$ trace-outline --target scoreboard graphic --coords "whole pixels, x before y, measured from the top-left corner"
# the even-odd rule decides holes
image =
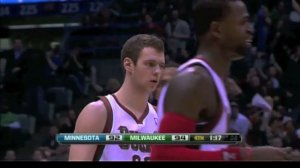
[[[30,16],[53,15],[70,15],[97,12],[106,7],[110,6],[113,1],[111,0],[88,0],[90,1],[84,0],[67,0],[63,1],[59,0],[46,0],[40,1],[36,0],[35,2],[34,0],[28,1],[30,0],[24,1],[17,1],[20,3],[13,3],[16,1],[8,1],[0,0],[0,17],[15,17]]]
[[[238,144],[242,142],[242,138],[239,133],[217,134],[209,134],[205,133],[199,134],[200,133],[194,134],[80,134],[66,133],[56,134],[56,139],[58,143],[63,144],[122,144],[168,144],[172,145],[172,144],[176,145],[181,144],[191,145],[210,144]]]

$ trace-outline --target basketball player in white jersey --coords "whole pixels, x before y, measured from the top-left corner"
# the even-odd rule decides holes
[[[121,52],[121,59],[122,65],[125,71],[125,78],[122,86],[118,91],[110,95],[101,98],[101,100],[88,104],[81,112],[76,122],[75,133],[152,133],[157,132],[157,114],[153,106],[148,103],[149,96],[156,88],[165,64],[164,45],[161,39],[154,36],[142,34],[134,36],[125,42]],[[91,160],[108,161],[145,161],[149,160],[150,154],[150,145],[100,145],[79,145],[71,145],[70,149],[69,160],[71,161],[78,160],[93,161]]]
[[[249,17],[245,4],[240,0],[199,0],[194,6],[194,23],[200,42],[197,56],[178,68],[178,73],[162,90],[158,108],[159,114],[163,114],[163,118],[159,122],[159,133],[193,133],[197,132],[204,133],[226,133],[228,129],[228,122],[231,111],[224,83],[228,75],[231,61],[244,55],[247,48],[251,46],[252,32],[251,27],[248,21]],[[246,147],[229,147],[226,145],[208,145],[204,144],[193,148],[183,145],[153,145],[151,152],[151,160],[245,160],[286,160],[290,158],[288,153],[292,150],[288,148],[262,147],[256,147],[252,148]]]

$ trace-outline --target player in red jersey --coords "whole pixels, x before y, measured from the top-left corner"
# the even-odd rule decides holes
[[[252,31],[246,6],[241,0],[199,0],[194,6],[194,22],[199,40],[199,48],[197,56],[181,66],[178,70],[178,74],[163,88],[159,102],[158,109],[163,110],[164,115],[160,123],[159,133],[191,133],[200,132],[223,133],[227,132],[228,120],[231,112],[224,83],[229,72],[230,65],[232,60],[240,58],[245,55],[245,50],[251,46],[252,36]],[[259,147],[229,147],[225,145],[201,145],[197,150],[184,145],[153,145],[151,151],[151,160],[250,160],[291,160],[290,148],[279,148],[267,146]]]

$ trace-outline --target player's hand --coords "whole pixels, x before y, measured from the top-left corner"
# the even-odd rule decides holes
[[[267,146],[263,146],[261,147],[253,147],[252,150],[252,160],[257,160],[272,161],[276,161],[291,160],[293,155],[291,155],[292,148],[282,148]]]

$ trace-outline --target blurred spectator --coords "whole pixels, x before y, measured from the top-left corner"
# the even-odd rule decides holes
[[[170,51],[171,58],[176,61],[178,59],[187,58],[188,56],[186,49],[187,39],[188,41],[191,35],[190,28],[189,24],[185,21],[179,18],[179,11],[175,9],[175,10],[172,11],[172,17],[170,21],[166,24],[165,30],[167,38],[167,46]]]
[[[296,133],[296,137],[294,138],[296,138],[294,142],[293,147],[299,150],[300,150],[300,127],[297,127],[299,128],[295,131]]]
[[[66,145],[61,145],[57,143],[56,138],[56,134],[59,134],[58,127],[54,125],[52,125],[49,130],[48,136],[45,140],[41,147],[38,148],[38,150],[41,150],[44,154],[48,160],[52,160],[50,159],[53,158],[59,157],[66,154],[68,150],[68,146]]]
[[[18,106],[22,101],[24,89],[23,85],[20,85],[21,82],[22,84],[23,72],[20,67],[20,61],[24,56],[25,49],[24,48],[22,40],[20,38],[16,38],[14,39],[13,40],[12,49],[3,52],[3,57],[1,58],[1,73],[3,77],[4,85],[4,90],[6,91],[7,95],[6,97],[8,105],[13,108],[13,111],[17,111],[19,109],[16,109]]]
[[[295,61],[293,62],[298,63],[300,60],[300,44],[298,44],[298,46],[296,48],[296,52],[290,57],[291,61]]]
[[[72,127],[72,128],[74,132],[77,117],[77,115],[74,109],[72,108],[71,107],[68,111],[68,117],[70,121],[70,123]]]
[[[176,75],[177,71],[178,64],[177,64],[173,62],[169,62],[165,65],[165,69],[164,69],[162,74],[158,85],[156,89],[153,93],[153,98],[152,96],[150,103],[156,106],[158,102],[161,91],[164,86],[165,85]]]
[[[242,81],[246,78],[249,68],[247,61],[249,60],[245,59],[242,59],[240,60],[236,60],[232,62],[230,72],[230,76],[235,78],[233,79],[235,79],[237,83],[241,84]]]
[[[267,95],[267,96],[264,97],[264,99],[267,103],[269,106],[269,110],[267,107],[266,110],[271,111],[272,111],[274,107],[274,101],[273,97]]]
[[[300,8],[299,4],[300,4],[299,0],[292,0],[292,5],[294,9],[294,10],[290,12],[290,21],[294,23],[300,23],[300,15],[299,8],[300,10],[299,6]]]
[[[296,130],[294,124],[294,120],[293,122],[292,118],[288,117],[284,117],[283,122],[282,120],[284,129],[284,135],[285,135],[283,139],[285,146],[295,146],[295,144],[294,144],[297,139],[296,134]]]
[[[32,156],[32,160],[35,161],[47,161],[46,157],[45,156],[41,150],[37,149],[33,152]]]
[[[47,85],[48,87],[52,87],[60,85],[63,85],[62,72],[63,63],[64,59],[61,53],[61,49],[59,45],[57,45],[53,48],[51,48],[51,50],[46,52],[46,59],[48,67],[47,72]]]
[[[277,6],[274,7],[270,14],[270,17],[272,21],[273,25],[277,25],[279,21],[281,21],[286,13],[286,12],[285,8],[286,9],[284,0],[282,0],[278,2]]]
[[[276,68],[274,66],[270,66],[268,69],[268,76],[271,88],[272,89],[276,90],[281,88],[280,79],[280,72],[278,72]]]
[[[257,71],[255,68],[250,68],[247,75],[246,80],[246,81],[250,83],[253,79],[251,78],[253,77],[257,77],[258,76],[258,72]]]
[[[282,139],[285,137],[283,129],[283,127],[281,119],[277,118],[271,118],[270,122],[269,123],[269,127],[268,127],[266,132],[267,134],[266,133],[268,140],[269,144],[271,144],[271,142],[273,139],[278,137]]]
[[[98,84],[97,77],[97,69],[94,65],[90,65],[90,72],[91,70],[90,77],[90,82],[92,89],[98,93],[102,92],[103,91],[103,87]]]
[[[266,53],[258,52],[254,60],[253,65],[253,69],[254,67],[257,71],[260,78],[266,80],[267,78],[266,73],[265,75],[265,71],[264,71],[267,66],[268,64],[269,66],[269,57]]]
[[[257,13],[257,9],[259,9],[261,2],[262,1],[258,1],[246,0],[248,1],[244,1],[248,8],[249,13],[252,17]]]
[[[245,92],[246,101],[249,102],[251,102],[252,99],[255,94],[260,93],[260,94],[264,92],[263,91],[261,81],[259,77],[254,75],[248,75],[251,76],[249,80],[248,82],[247,80],[247,84],[245,89],[243,89]],[[254,73],[252,69],[250,73]]]
[[[104,89],[102,93],[100,94],[103,95],[111,94],[117,91],[120,87],[121,86],[119,81],[117,81],[119,80],[115,78],[112,78],[108,79],[108,80]]]
[[[283,147],[283,141],[281,137],[275,137],[270,140],[270,145],[276,147]]]
[[[244,140],[246,138],[248,134],[249,129],[251,126],[251,124],[248,118],[242,114],[241,115],[240,110],[238,104],[235,102],[231,102],[231,107],[232,113],[231,111],[230,125],[230,129],[235,131],[236,132],[240,133]]]
[[[97,17],[96,13],[90,13],[92,14],[87,14],[83,16],[81,20],[81,24],[84,28],[88,28],[91,27],[96,26],[97,18]]]
[[[59,145],[57,141],[56,140],[56,134],[60,133],[59,132],[57,127],[53,125],[53,126],[50,127],[49,130],[48,136],[47,136],[42,145],[39,149],[45,151],[49,151],[51,155],[55,155],[56,154],[55,150],[57,149]]]
[[[143,1],[137,0],[120,0],[116,1],[119,3],[121,13],[124,15],[128,15],[138,13],[139,10],[142,9],[142,5],[141,2]]]
[[[16,155],[14,150],[7,150],[6,152],[3,160],[6,161],[16,161]]]
[[[227,91],[228,96],[230,100],[233,100],[242,95],[243,93],[242,89],[241,89],[235,81],[234,79],[230,78],[228,78],[226,82],[225,83],[225,84]]]
[[[87,65],[87,59],[83,57],[81,48],[77,47],[76,47],[72,49],[71,48],[70,54],[67,56],[63,66],[64,72],[66,73],[67,77],[67,81],[68,86],[73,92],[75,97],[81,96],[86,94],[86,90],[87,86],[86,82],[88,77],[90,73],[90,71]]]
[[[10,111],[12,109],[7,107],[9,106],[3,105],[2,110],[0,114],[0,133],[1,131],[0,138],[0,152],[3,151],[10,149],[17,149],[24,146],[26,138],[24,137],[28,135],[27,134],[23,132],[23,128],[21,123],[20,122],[17,114]]]
[[[252,107],[249,107],[247,113],[252,126],[249,131],[247,139],[247,142],[251,145],[255,146],[259,146],[263,144],[265,145],[266,143],[264,137],[265,139],[265,133],[260,130],[261,122],[262,124],[262,119],[263,111],[260,109]]]
[[[37,117],[37,128],[45,124],[46,124],[48,114],[46,109],[45,111],[44,96],[44,87],[46,86],[46,82],[47,62],[44,50],[37,49],[31,48],[24,51],[24,55],[20,61],[20,68],[23,72],[23,79],[22,83],[25,88],[24,97],[23,96],[24,101],[23,103],[25,112],[34,116]]]
[[[262,5],[259,10],[257,14],[256,23],[256,28],[257,36],[256,34],[257,40],[257,48],[259,52],[265,52],[267,48],[267,40],[269,32],[269,26],[271,26],[272,22],[271,23],[271,19],[269,16],[269,10],[267,6]]]
[[[159,0],[159,1],[156,5],[154,14],[153,15],[154,20],[159,21],[161,26],[165,26],[165,24],[167,21],[168,6],[168,2],[165,0]]]
[[[59,132],[64,133],[72,133],[74,131],[76,122],[77,116],[74,110],[73,109],[69,109],[66,115],[64,116],[65,115],[60,116],[59,121]]]
[[[290,98],[288,103],[290,107],[295,107],[299,106],[300,94],[300,80],[299,76],[300,72],[300,45],[298,45],[294,54],[290,56],[290,57],[287,69],[284,75],[285,81],[284,79],[285,85],[285,89],[286,87],[288,91],[287,93],[289,98]]]
[[[143,34],[151,34],[155,35],[159,37],[163,37],[163,31],[162,27],[159,27],[161,26],[154,22],[153,21],[152,16],[150,14],[146,14],[145,16],[144,14],[144,20],[143,20],[140,32]]]
[[[98,17],[99,15],[97,23],[100,27],[104,28],[108,28],[112,26],[114,22],[113,16],[110,9],[109,8],[105,8],[100,11],[99,12]]]
[[[65,116],[60,116],[59,121],[59,126],[58,124],[59,128],[59,132],[64,133],[72,133],[74,130],[73,126],[72,126],[69,118]]]
[[[278,108],[274,110],[273,109],[271,116],[272,117],[274,118],[283,119],[284,115],[282,112],[282,110],[281,112]]]

